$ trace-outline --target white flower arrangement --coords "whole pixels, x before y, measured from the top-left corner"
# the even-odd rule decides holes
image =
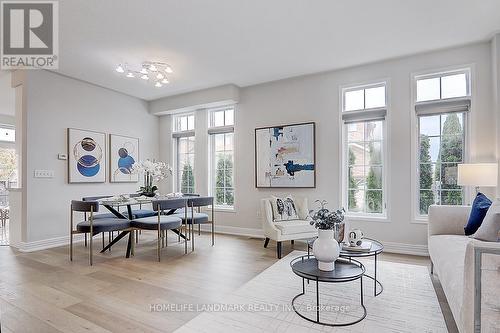
[[[153,181],[157,182],[161,180],[165,179],[170,175],[172,175],[172,169],[169,164],[163,162],[157,161],[152,161],[148,159],[144,161],[140,161],[133,164],[132,169],[132,173],[137,174],[143,174],[144,178],[144,186],[140,188],[139,192],[147,196],[153,196],[157,190],[157,186],[153,185]]]

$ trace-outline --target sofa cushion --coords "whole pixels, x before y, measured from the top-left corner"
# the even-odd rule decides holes
[[[478,229],[473,236],[474,238],[486,241],[494,242],[498,241],[498,236],[500,229],[500,201],[498,198],[492,205],[489,209],[482,223]]]
[[[316,232],[316,230],[312,225],[311,226],[309,221],[305,220],[294,220],[290,221],[286,221],[276,222],[273,224],[281,231],[282,235],[298,234],[301,233]]]
[[[280,221],[297,220],[299,219],[295,202],[292,196],[289,195],[282,198],[272,196],[271,203],[273,211],[273,218],[276,222]]]
[[[435,271],[438,275],[440,281],[445,293],[449,305],[452,311],[455,321],[458,321],[460,317],[460,310],[462,306],[464,287],[464,263],[467,244],[472,241],[469,237],[462,235],[431,235],[428,240],[428,249],[435,267]]]
[[[465,227],[464,226],[464,231],[465,235],[471,235],[475,233],[478,229],[482,223],[486,215],[488,210],[492,203],[484,194],[478,193],[472,205],[471,210],[468,221]]]

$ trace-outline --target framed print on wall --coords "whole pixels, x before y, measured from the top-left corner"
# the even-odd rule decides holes
[[[111,134],[110,135],[110,182],[138,182],[138,174],[132,173],[132,167],[135,162],[139,161],[139,139],[135,138]]]
[[[256,178],[255,180],[257,188],[314,188],[316,179],[315,156],[315,122],[304,123],[260,128],[255,128],[255,170]]]
[[[106,173],[105,169],[106,165],[106,134],[104,133],[86,130],[67,128],[68,155],[68,183],[97,183],[106,181]]]

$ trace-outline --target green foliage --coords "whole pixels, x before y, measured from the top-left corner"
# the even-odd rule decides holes
[[[382,179],[381,168],[377,167],[371,166],[367,178],[367,187],[366,198],[367,212],[374,213],[382,213],[383,207],[382,190]],[[373,142],[369,144],[370,161],[374,161],[378,159],[378,155],[374,148]]]
[[[193,170],[192,166],[188,163],[184,165],[182,173],[181,186],[181,192],[184,193],[194,193],[194,177]]]
[[[426,215],[428,212],[428,207],[434,203],[434,194],[432,190],[433,179],[432,176],[432,169],[430,151],[430,138],[426,135],[421,135],[420,140],[420,190],[420,214]]]
[[[0,149],[0,181],[13,181],[14,179],[16,168],[16,157],[15,150],[11,149]]]
[[[227,154],[220,154],[218,160],[216,168],[216,177],[215,182],[216,192],[215,199],[217,205],[223,205],[234,206],[233,174],[233,163],[232,156]]]
[[[348,209],[355,209],[357,205],[356,197],[355,197],[358,187],[358,185],[351,173],[349,171],[349,184],[348,189],[349,187],[348,200]],[[349,151],[349,166],[354,165],[356,160],[356,157],[354,153],[350,148]]]

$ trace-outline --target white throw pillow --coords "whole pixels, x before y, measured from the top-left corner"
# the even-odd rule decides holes
[[[292,196],[290,195],[281,198],[272,196],[271,205],[272,203],[273,215],[275,222],[280,221],[295,220],[299,219],[295,202]]]
[[[500,231],[500,199],[496,199],[493,203],[488,210],[486,215],[482,223],[478,229],[472,237],[480,240],[494,242],[498,241],[498,235]]]

